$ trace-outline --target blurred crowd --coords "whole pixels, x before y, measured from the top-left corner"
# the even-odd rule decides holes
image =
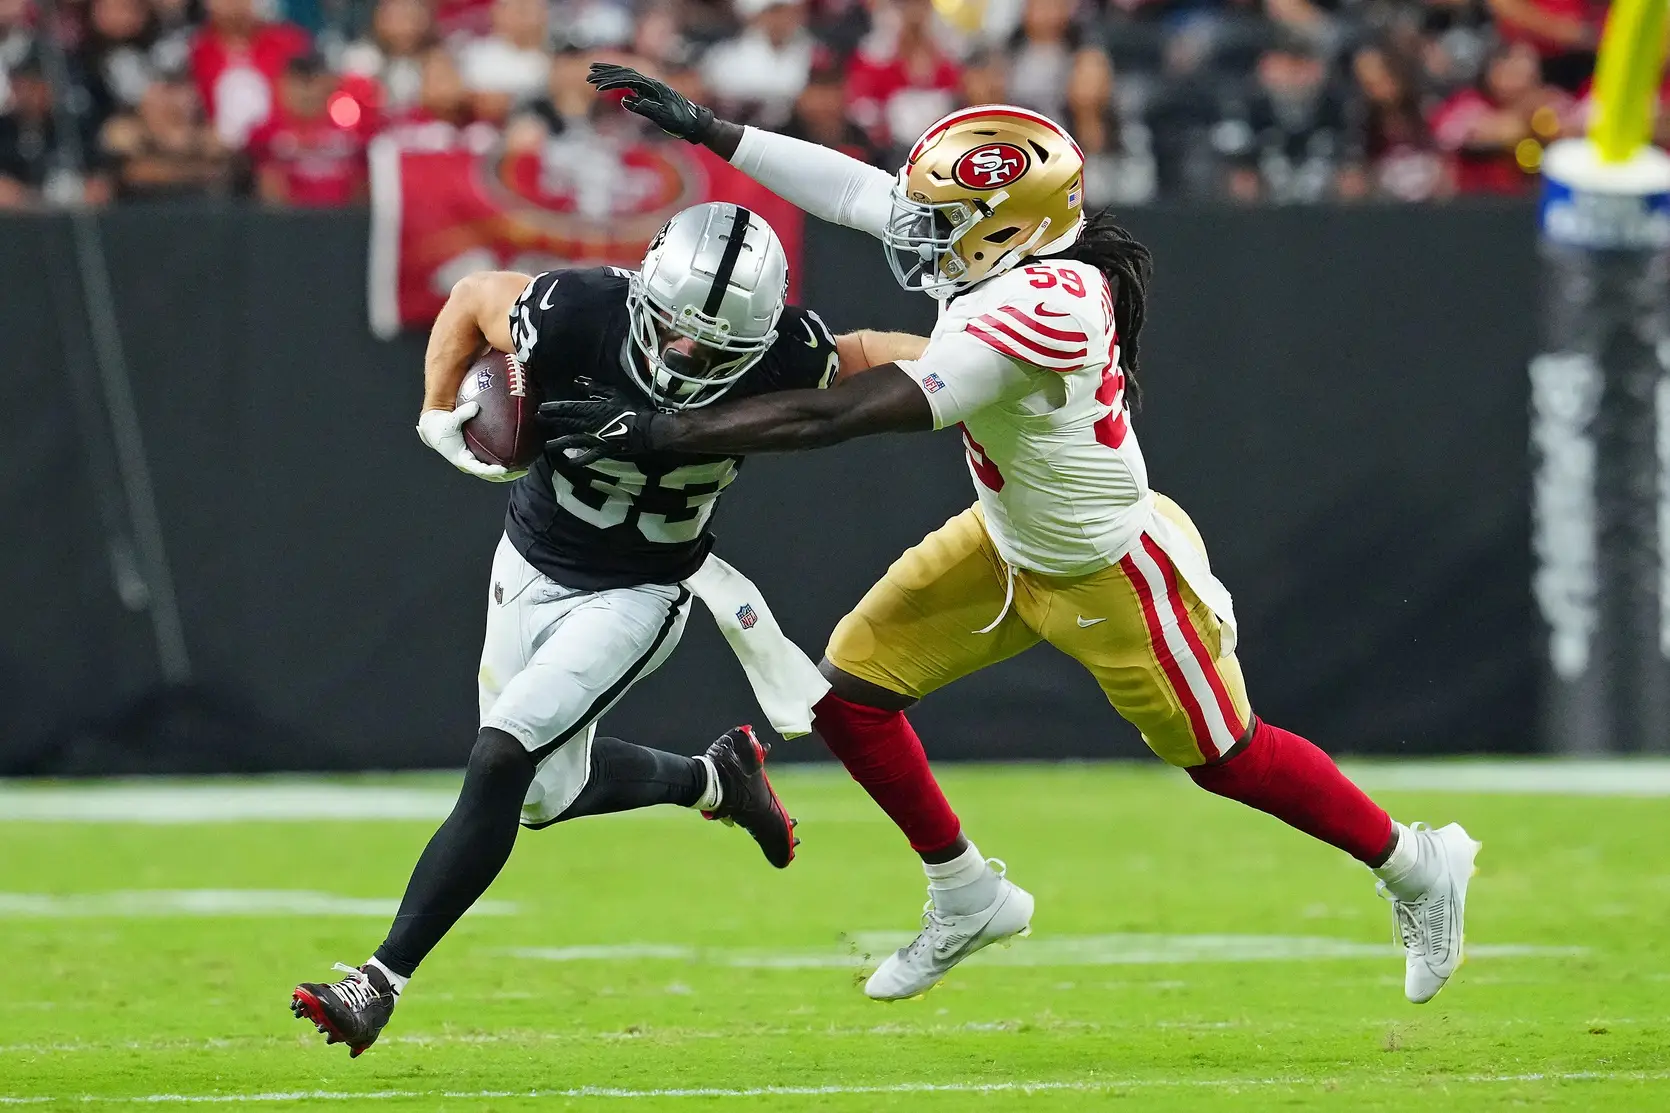
[[[583,79],[594,58],[637,64],[730,118],[792,133],[891,168],[923,127],[959,104],[1004,101],[1035,108],[1067,124],[1086,151],[1089,201],[1137,204],[1159,197],[1295,203],[1372,198],[1413,201],[1533,190],[1545,144],[1582,129],[1605,3],[1594,0],[0,0],[0,206],[245,193],[273,205],[328,206],[358,203],[367,195],[366,146],[380,134],[406,146],[538,149],[550,158],[583,158],[587,142],[645,142],[639,122],[593,95]]]

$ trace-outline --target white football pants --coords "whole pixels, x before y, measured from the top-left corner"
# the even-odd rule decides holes
[[[656,670],[679,643],[690,609],[691,593],[681,585],[648,584],[593,592],[565,587],[533,569],[505,536],[496,550],[489,592],[485,635],[478,680],[480,726],[503,730],[519,740],[539,764],[523,808],[522,823],[533,828],[553,824],[587,784],[595,724],[638,679]]]

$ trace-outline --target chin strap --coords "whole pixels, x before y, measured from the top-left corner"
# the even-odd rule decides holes
[[[1067,250],[1077,242],[1085,223],[1083,215],[1065,232],[1039,247],[1050,227],[1051,222],[1047,217],[1029,238],[1020,245],[1005,254],[987,273],[986,278],[995,277],[1007,271],[1028,257],[1044,257]]]
[[[993,277],[1013,268],[1017,263],[1033,254],[1035,246],[1040,242],[1049,228],[1051,222],[1049,218],[1045,218],[1031,236],[1001,257],[987,272],[987,277]]]
[[[1047,256],[1067,250],[1077,243],[1082,233],[1086,223],[1085,217],[1081,214],[1074,224],[1059,236],[1035,250],[1035,254],[1041,256]]]

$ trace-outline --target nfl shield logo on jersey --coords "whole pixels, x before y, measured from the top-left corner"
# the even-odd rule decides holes
[[[931,373],[921,379],[921,384],[925,392],[929,394],[935,393],[944,388],[946,384],[939,374],[935,373]]]
[[[751,604],[744,604],[736,611],[736,616],[743,630],[752,629],[758,621],[758,616]]]

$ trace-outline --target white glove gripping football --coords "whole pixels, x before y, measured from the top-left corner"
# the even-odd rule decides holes
[[[462,426],[480,411],[480,403],[472,400],[453,410],[429,409],[422,412],[416,428],[420,439],[460,471],[491,482],[510,482],[526,474],[526,469],[512,471],[501,465],[485,463],[471,453],[462,434]]]

